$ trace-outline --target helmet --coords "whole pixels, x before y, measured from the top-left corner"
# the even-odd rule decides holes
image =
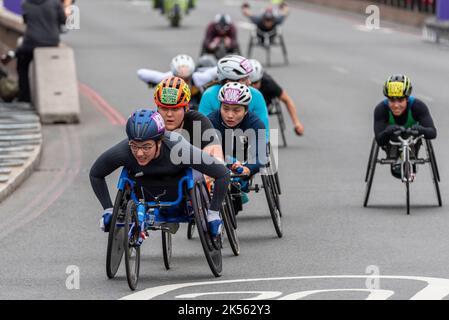
[[[273,9],[272,8],[268,8],[263,12],[262,17],[265,20],[273,20],[275,17],[273,11]]]
[[[229,82],[222,86],[219,92],[219,96],[218,97],[220,102],[232,105],[241,105],[248,106],[252,99],[251,91],[246,85],[236,82]]]
[[[230,15],[226,14],[217,14],[214,19],[215,27],[218,30],[216,31],[226,32],[229,30],[232,22]]]
[[[228,55],[219,60],[217,64],[218,78],[220,81],[225,80],[232,80],[236,81],[249,76],[252,71],[252,66],[250,62],[245,58],[241,56],[237,55]]]
[[[175,56],[172,60],[170,66],[172,72],[174,76],[185,78],[186,78],[190,77],[193,73],[195,69],[195,63],[193,59],[189,56],[184,54],[182,54]]]
[[[384,85],[383,92],[386,97],[397,97],[401,98],[410,96],[412,91],[412,85],[410,80],[411,79],[404,75],[391,75],[386,81]]]
[[[188,86],[184,80],[178,77],[170,77],[161,81],[157,86],[154,92],[154,100],[157,106],[162,107],[175,108],[182,107],[186,107],[190,101],[191,95],[190,90]]]
[[[250,81],[253,83],[260,81],[262,79],[264,71],[262,66],[260,62],[259,61],[254,59],[250,59],[249,61],[251,62],[253,69],[249,76],[250,76]]]
[[[158,112],[147,109],[139,109],[132,114],[128,119],[126,125],[126,132],[129,140],[143,141],[150,140],[160,140],[164,134],[165,130],[165,125],[164,121],[162,117]]]
[[[214,67],[217,65],[217,61],[214,55],[210,54],[204,54],[198,59],[197,66],[206,68],[209,67]]]

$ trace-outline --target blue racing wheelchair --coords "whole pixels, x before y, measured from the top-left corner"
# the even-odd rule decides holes
[[[118,184],[118,190],[114,206],[108,240],[106,266],[107,277],[113,278],[119,267],[124,254],[127,280],[131,290],[135,290],[138,282],[140,263],[140,248],[144,240],[149,236],[148,231],[161,231],[163,255],[165,267],[169,270],[172,251],[170,224],[187,223],[195,222],[203,249],[209,266],[215,277],[219,277],[222,271],[221,234],[214,238],[211,235],[207,221],[207,210],[209,206],[210,196],[203,175],[195,170],[189,168],[182,176],[173,177],[169,180],[164,178],[145,181],[144,176],[138,174],[131,178],[127,170],[122,170]],[[161,193],[154,196],[157,192]]]

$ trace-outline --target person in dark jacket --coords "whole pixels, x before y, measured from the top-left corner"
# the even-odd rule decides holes
[[[17,71],[19,78],[19,101],[24,102],[31,102],[31,98],[28,73],[29,73],[29,66],[33,59],[33,53],[35,48],[40,47],[54,47],[59,45],[60,39],[60,26],[65,24],[66,19],[66,15],[60,0],[25,0],[22,4],[22,9],[23,19],[26,26],[26,30],[24,35],[22,44],[16,49],[14,53],[2,56],[2,62],[6,63],[13,57],[17,57]]]

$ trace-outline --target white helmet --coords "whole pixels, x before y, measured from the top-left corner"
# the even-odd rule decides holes
[[[193,73],[195,69],[195,63],[192,57],[184,54],[181,54],[174,57],[171,62],[170,67],[173,74],[175,76],[183,78],[187,78],[191,76]]]
[[[249,61],[251,62],[253,69],[253,70],[250,74],[250,81],[253,83],[260,81],[262,79],[264,71],[262,66],[260,62],[259,61],[254,59],[250,59]]]
[[[252,70],[252,66],[248,59],[238,55],[228,55],[219,60],[217,64],[218,78],[219,81],[225,80],[232,80],[236,81],[249,76]]]
[[[220,102],[232,105],[241,105],[248,106],[252,99],[251,91],[246,85],[236,82],[229,82],[222,86],[219,92],[219,96],[218,97]]]

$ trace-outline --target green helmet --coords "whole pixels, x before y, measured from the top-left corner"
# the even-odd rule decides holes
[[[391,75],[387,80],[384,85],[383,92],[386,97],[391,98],[395,97],[399,98],[408,97],[411,95],[412,89],[412,85],[409,77],[402,75]]]

